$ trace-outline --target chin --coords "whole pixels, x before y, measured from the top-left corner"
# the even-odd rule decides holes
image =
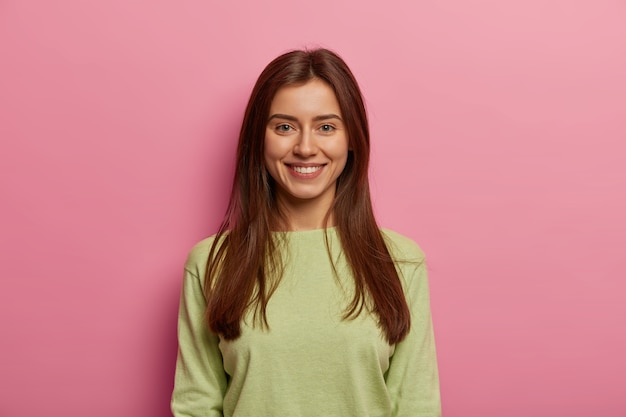
[[[325,192],[321,191],[318,192],[314,191],[304,191],[292,190],[288,192],[284,195],[288,198],[293,200],[308,201],[325,198],[324,197]]]
[[[293,200],[308,201],[314,200],[321,197],[322,196],[318,194],[302,193],[290,193],[287,197]]]

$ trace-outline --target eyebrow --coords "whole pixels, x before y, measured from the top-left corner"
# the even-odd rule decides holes
[[[332,119],[337,119],[340,121],[342,121],[341,117],[335,114],[323,114],[325,115],[320,115],[313,118],[314,122],[327,120]],[[268,122],[272,120],[273,119],[282,119],[291,121],[298,122],[297,118],[293,116],[284,114],[273,114],[273,115],[269,117]]]

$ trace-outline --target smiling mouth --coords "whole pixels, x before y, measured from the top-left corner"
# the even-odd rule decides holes
[[[316,172],[322,169],[324,165],[310,166],[301,166],[289,165],[289,168],[300,174],[311,174]]]

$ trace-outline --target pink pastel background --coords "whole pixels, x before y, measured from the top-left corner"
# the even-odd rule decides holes
[[[249,90],[265,63],[290,48],[321,45],[337,50],[354,70],[366,97],[373,132],[372,190],[380,223],[414,238],[428,254],[445,417],[626,417],[626,4],[622,1],[492,0],[396,1],[320,0],[316,2],[273,1],[83,1],[4,0],[0,4],[0,417],[55,416],[167,416],[176,354],[176,317],[182,265],[192,244],[215,231],[225,208],[232,172],[236,137]]]

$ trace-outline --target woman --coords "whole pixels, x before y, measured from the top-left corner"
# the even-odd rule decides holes
[[[357,83],[344,61],[331,51],[320,49],[309,51],[293,51],[278,57],[263,70],[250,96],[239,139],[235,177],[227,215],[218,233],[195,246],[186,263],[179,318],[179,349],[172,409],[175,416],[413,416],[434,417],[440,415],[438,376],[423,253],[412,241],[396,233],[379,229],[373,215],[368,183],[369,135],[367,116]]]

